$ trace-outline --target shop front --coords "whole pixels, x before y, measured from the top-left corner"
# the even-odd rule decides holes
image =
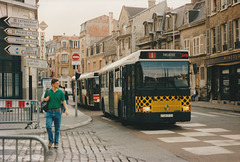
[[[240,103],[240,53],[234,53],[236,54],[232,54],[224,56],[213,58],[209,58],[205,60],[205,64],[208,66],[207,70],[208,74],[207,78],[208,90],[208,97],[210,101],[216,101],[219,103],[229,103],[239,105]]]

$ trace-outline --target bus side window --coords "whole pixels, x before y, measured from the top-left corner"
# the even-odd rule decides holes
[[[121,84],[122,80],[121,82],[121,77],[119,69],[117,69],[119,70],[115,72],[115,87],[121,87],[122,85]]]
[[[106,88],[108,88],[109,84],[108,85],[109,82],[108,73],[107,71],[105,75],[106,77]]]
[[[84,82],[83,80],[82,83],[82,89],[85,89]]]

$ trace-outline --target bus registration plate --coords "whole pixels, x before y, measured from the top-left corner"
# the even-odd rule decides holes
[[[160,117],[173,117],[173,114],[161,114]]]

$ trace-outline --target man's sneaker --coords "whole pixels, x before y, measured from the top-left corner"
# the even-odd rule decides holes
[[[57,149],[58,149],[58,145],[54,145],[54,148]]]
[[[50,142],[48,145],[49,150],[52,146],[54,144]]]

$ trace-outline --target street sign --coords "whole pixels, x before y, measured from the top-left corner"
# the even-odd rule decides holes
[[[72,61],[72,65],[80,65],[80,61]]]
[[[40,59],[45,59],[45,32],[40,32]]]
[[[8,28],[4,30],[8,35],[24,36],[28,36],[37,37],[39,36],[39,33],[34,31],[23,30],[10,28]]]
[[[39,54],[39,48],[35,47],[20,46],[18,45],[8,45],[5,49],[6,52],[10,55],[25,56],[38,56]]]
[[[29,44],[38,45],[39,43],[39,41],[35,39],[30,39],[18,37],[15,37],[7,36],[5,39],[6,42],[16,44]]]
[[[43,21],[42,21],[39,26],[40,27],[43,32],[48,26],[48,25]]]
[[[72,60],[75,61],[79,61],[80,57],[81,56],[77,53],[74,53],[72,56]]]
[[[8,17],[10,18],[7,18],[4,20],[9,26],[14,27],[21,28],[25,28],[38,29],[39,25],[37,24],[39,24],[37,20],[24,19],[22,18]]]
[[[29,67],[38,68],[47,68],[48,66],[48,65],[47,61],[43,60],[33,59],[26,59],[27,63],[27,64]]]

